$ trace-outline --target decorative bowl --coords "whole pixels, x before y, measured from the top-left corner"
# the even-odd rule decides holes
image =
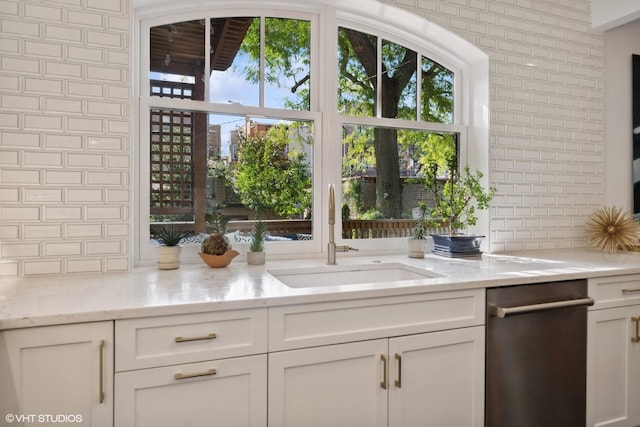
[[[232,249],[227,251],[221,255],[215,255],[207,254],[200,252],[198,254],[207,265],[212,268],[220,268],[228,266],[232,259],[239,255],[238,251]]]

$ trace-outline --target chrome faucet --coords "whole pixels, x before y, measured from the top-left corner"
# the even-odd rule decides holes
[[[336,252],[346,252],[351,250],[354,251],[358,251],[358,249],[351,247],[347,245],[336,245],[334,236],[335,216],[335,187],[332,182],[329,186],[329,212],[328,210],[329,217],[328,221],[329,229],[328,254],[327,265],[336,265]]]

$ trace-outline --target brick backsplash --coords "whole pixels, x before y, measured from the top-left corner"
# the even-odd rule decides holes
[[[603,203],[604,160],[603,123],[604,93],[603,34],[591,30],[590,0],[388,0],[384,2],[416,13],[464,38],[490,55],[490,181],[498,190],[491,208],[491,251],[529,250],[585,247],[584,224],[589,214]]]
[[[26,1],[0,0],[0,173],[0,276],[120,271],[130,269],[130,122],[131,100],[130,73],[131,7],[128,0]]]

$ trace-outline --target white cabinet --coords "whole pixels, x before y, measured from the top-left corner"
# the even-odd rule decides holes
[[[587,384],[587,426],[592,427],[634,427],[640,425],[640,339],[639,335],[640,309],[640,274],[598,279],[589,280],[590,293],[596,302],[588,315]]]
[[[122,320],[116,322],[115,425],[120,427],[191,426],[217,425],[235,427],[266,427],[267,406],[267,309],[254,309]]]
[[[439,426],[474,427],[483,425],[484,377],[484,289],[474,289],[326,302],[125,319],[101,322],[0,331],[0,412],[40,424],[39,415],[76,417],[50,420],[61,425],[136,427],[175,426],[275,427],[352,426],[383,427]]]
[[[295,343],[308,345],[322,343],[316,347],[277,351],[269,354],[269,426],[289,427],[352,426],[393,427],[398,426],[479,427],[484,425],[484,327],[480,326],[484,321],[484,291],[479,290],[428,294],[403,297],[315,304],[279,308],[270,314],[271,333],[270,348],[290,347]],[[418,332],[422,330],[433,332],[399,336],[403,331]],[[389,337],[356,341],[363,337],[370,338],[374,335]],[[348,338],[351,342],[327,345],[329,341],[342,342]]]
[[[485,289],[473,289],[456,291],[438,292],[386,297],[273,307],[269,309],[269,351],[275,351],[398,336],[485,324]]]
[[[388,343],[386,339],[375,340],[271,353],[269,357],[269,426],[286,427],[345,427],[356,426],[383,427],[387,425],[387,391],[380,386],[386,377],[381,357],[387,355]]]
[[[389,343],[389,427],[413,427],[426,426],[449,427],[484,427],[484,412],[485,330],[483,326],[472,327],[396,338],[391,339]]]
[[[113,426],[113,322],[89,323],[8,330],[0,332],[0,413],[4,422],[9,414],[15,416],[13,425],[22,425],[19,420],[28,421],[33,425],[52,423],[63,425],[94,426]]]
[[[269,357],[269,425],[305,427],[344,426],[399,427],[422,426],[455,427],[466,426],[482,427],[484,422],[484,327],[474,327],[387,339],[382,339],[271,353]]]

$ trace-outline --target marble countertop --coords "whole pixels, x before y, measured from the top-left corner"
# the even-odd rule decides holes
[[[401,263],[432,272],[441,277],[381,283],[295,288],[287,286],[268,272],[278,269],[310,267],[333,268],[325,265],[325,259],[269,260],[263,266],[250,266],[237,258],[228,267],[219,269],[210,268],[203,264],[184,264],[178,270],[159,270],[156,266],[137,268],[130,272],[0,279],[0,329],[4,329],[163,315],[181,314],[221,310],[275,306],[279,305],[379,297],[437,291],[491,287],[552,281],[640,273],[640,251],[612,254],[586,249],[490,254],[484,254],[478,259],[451,259],[429,254],[422,259],[407,258],[406,254],[378,256],[344,256],[338,259],[339,267],[358,264]]]

